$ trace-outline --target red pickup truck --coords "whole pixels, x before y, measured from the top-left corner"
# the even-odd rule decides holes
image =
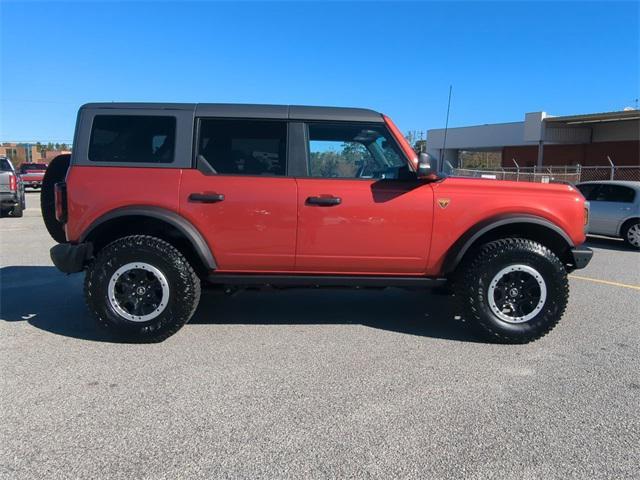
[[[47,164],[41,163],[23,163],[20,167],[20,175],[25,186],[25,188],[39,189],[41,188],[43,179],[47,168]]]
[[[567,184],[548,185],[446,177],[427,154],[416,155],[389,117],[368,109],[263,105],[189,104],[86,104],[79,111],[73,154],[56,158],[45,175],[42,196],[43,217],[52,236],[61,243],[51,249],[52,262],[65,273],[86,270],[85,287],[86,302],[99,323],[115,333],[141,341],[158,341],[172,334],[190,319],[198,304],[202,283],[241,286],[266,286],[450,287],[468,319],[476,322],[493,341],[523,343],[542,337],[557,324],[568,302],[567,272],[586,266],[593,252],[582,246],[590,209],[579,191]]]

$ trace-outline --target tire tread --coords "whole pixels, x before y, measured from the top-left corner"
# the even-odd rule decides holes
[[[169,243],[159,238],[147,235],[134,235],[116,239],[103,248],[89,267],[85,276],[84,293],[86,304],[99,326],[109,332],[124,339],[133,341],[155,343],[164,340],[175,333],[190,320],[198,306],[201,294],[200,279],[186,258],[179,250]],[[97,301],[93,287],[97,275],[101,274],[102,267],[109,259],[114,257],[123,251],[137,248],[146,248],[161,254],[170,261],[184,281],[190,288],[181,294],[180,303],[189,305],[188,311],[177,317],[173,317],[171,322],[163,324],[162,328],[140,332],[123,332],[97,308]]]
[[[561,261],[551,250],[537,242],[525,238],[511,237],[496,240],[483,245],[475,256],[461,265],[457,277],[454,282],[454,289],[456,297],[461,301],[465,315],[476,322],[490,339],[498,343],[527,343],[545,336],[554,329],[565,312],[569,296],[569,286],[566,271]],[[512,250],[521,250],[537,254],[545,258],[561,276],[561,290],[553,293],[562,300],[553,318],[535,318],[532,323],[533,327],[529,333],[512,334],[500,330],[483,315],[479,307],[483,292],[479,292],[478,279],[482,273],[504,253]]]

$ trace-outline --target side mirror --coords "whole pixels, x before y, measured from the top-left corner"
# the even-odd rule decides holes
[[[426,178],[436,173],[436,163],[434,159],[428,154],[423,152],[424,153],[420,153],[418,162],[417,175],[418,178]]]

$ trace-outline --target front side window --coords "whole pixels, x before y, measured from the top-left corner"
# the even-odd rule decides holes
[[[176,128],[176,117],[155,116],[97,115],[94,119],[91,133],[88,156],[90,160],[95,162],[142,163],[171,163],[174,159]]]
[[[598,184],[582,184],[576,186],[585,198],[587,200],[593,200],[594,198],[595,193],[596,193],[599,186]]]
[[[403,171],[408,171],[407,163],[384,125],[342,124],[319,124],[309,124],[309,175],[313,177],[334,178],[353,178],[372,179],[399,178]]]
[[[281,176],[286,174],[286,137],[287,127],[286,122],[254,120],[227,120],[201,119],[200,124],[198,146],[198,159],[206,161],[217,174],[246,175],[272,175]]]

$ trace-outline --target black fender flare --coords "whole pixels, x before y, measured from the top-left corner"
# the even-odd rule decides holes
[[[97,219],[83,232],[79,240],[81,242],[85,242],[90,235],[96,228],[105,223],[114,219],[130,216],[144,216],[152,218],[168,223],[180,231],[189,241],[197,253],[200,259],[206,267],[212,270],[217,269],[217,265],[213,254],[204,237],[194,225],[177,213],[167,209],[159,207],[147,206],[128,206],[126,207],[118,208],[108,212]]]
[[[571,248],[575,246],[568,234],[560,227],[547,219],[533,215],[513,214],[504,214],[484,220],[476,224],[466,231],[453,245],[449,250],[445,258],[443,269],[444,274],[448,274],[454,271],[464,256],[471,247],[480,237],[497,228],[512,224],[526,224],[540,226],[548,229],[558,235],[566,242],[568,247]]]

